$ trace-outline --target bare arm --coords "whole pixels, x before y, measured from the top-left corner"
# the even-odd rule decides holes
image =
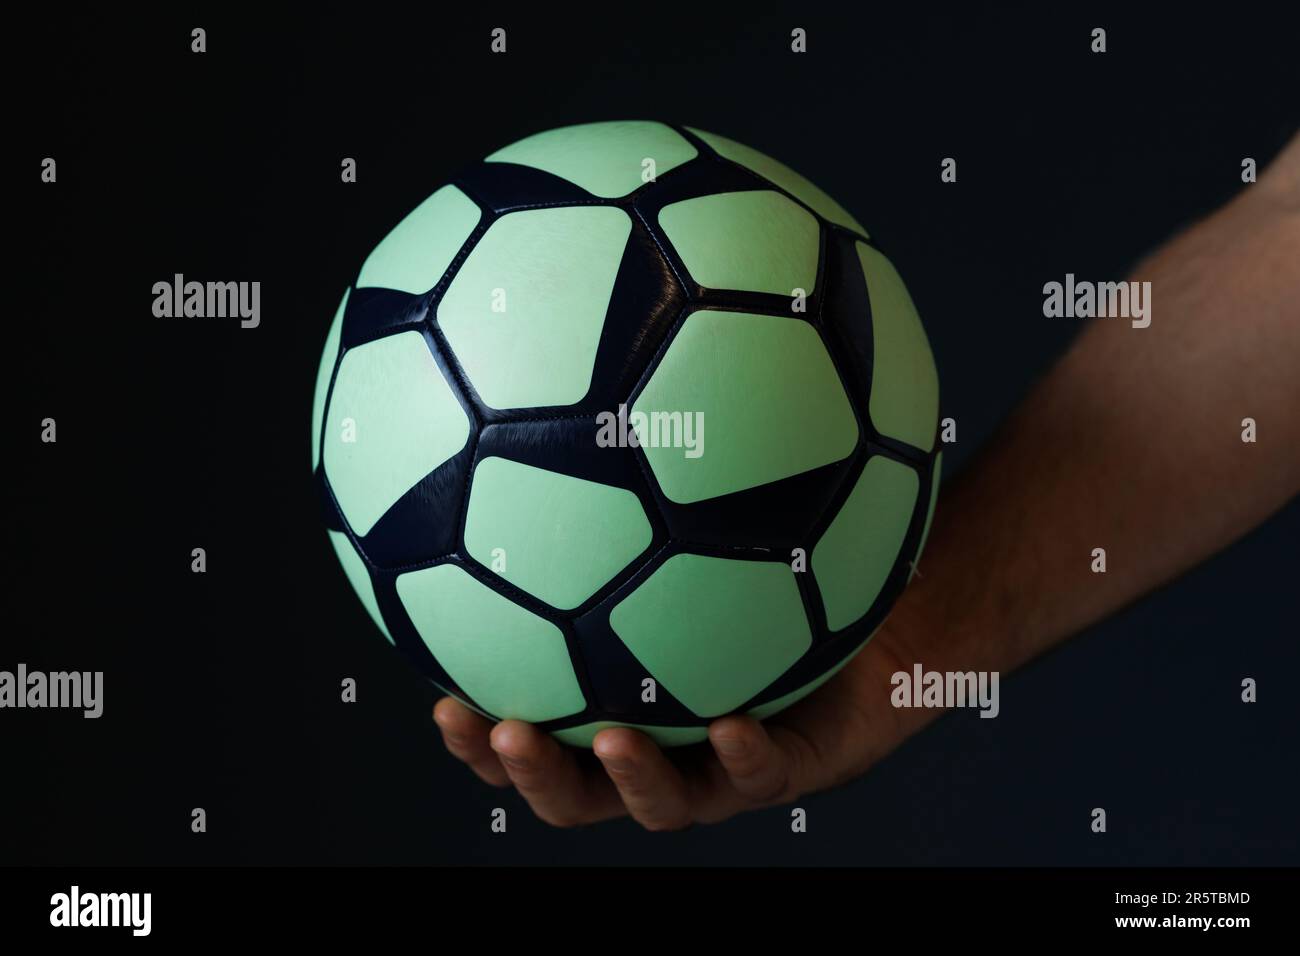
[[[933,637],[898,635],[900,647],[945,641],[946,652],[1011,668],[1205,559],[1268,518],[1300,489],[1300,139],[1293,141],[1258,184],[1139,264],[1131,278],[1150,281],[1154,316],[1149,328],[1135,329],[1124,319],[1095,319],[1060,362],[1029,395],[989,449],[941,502],[925,570],[905,601],[924,610]],[[1090,552],[1099,546],[1107,551],[1108,573],[1091,573]],[[1257,422],[1258,442],[1241,441],[1245,417]]]
[[[551,738],[516,720],[493,725],[447,698],[434,711],[449,748],[490,783],[517,786],[541,818],[563,826],[629,813],[649,829],[669,829],[795,798],[857,776],[936,715],[934,711],[890,707],[890,675],[919,661],[929,670],[1010,670],[1203,560],[1263,521],[1300,490],[1300,143],[1297,138],[1257,183],[1139,265],[1131,278],[1152,283],[1152,325],[1136,330],[1124,319],[1096,319],[1034,389],[993,442],[940,499],[929,543],[916,578],[876,637],[838,676],[804,701],[762,724],[748,717],[722,717],[709,727],[712,747],[673,761],[643,735],[625,728],[602,731],[593,745],[601,765],[587,765]],[[1091,572],[1092,549],[1106,549],[1108,573]],[[1257,421],[1258,442],[1241,441],[1243,418]]]

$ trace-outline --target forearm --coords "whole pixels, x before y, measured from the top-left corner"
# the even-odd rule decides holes
[[[1096,318],[1055,368],[1035,387],[993,443],[939,500],[930,542],[915,579],[883,634],[897,658],[941,669],[1010,669],[1196,564],[1261,523],[1300,489],[1300,159],[1294,142],[1258,185],[1142,262],[1131,279],[1151,282],[1152,323],[1135,329],[1123,318]],[[1258,441],[1242,442],[1242,419],[1257,421]],[[1106,573],[1093,571],[1094,548],[1105,548]]]

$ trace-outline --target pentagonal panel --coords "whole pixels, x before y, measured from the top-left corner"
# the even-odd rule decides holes
[[[837,373],[815,329],[802,320],[777,316],[704,310],[688,317],[633,407],[632,421],[659,485],[668,499],[680,503],[694,502],[784,478],[848,457],[855,447],[859,429]]]
[[[428,292],[435,286],[479,222],[481,210],[455,186],[446,186],[438,190],[406,216],[374,249],[363,265],[356,284],[358,288],[381,287],[417,294]]]
[[[865,229],[838,203],[813,183],[780,162],[754,149],[719,135],[692,128],[692,132],[699,136],[721,156],[749,169],[793,195],[827,220],[855,231],[864,236],[868,235]]]
[[[372,582],[363,560],[345,534],[328,530],[329,537],[347,578],[365,608],[390,644],[395,643],[384,621],[378,605]]]
[[[856,247],[869,292],[873,338],[872,378],[869,410],[873,424],[883,434],[927,451],[933,449],[939,407],[938,376],[929,343],[910,295],[891,262],[874,249],[859,241]]]
[[[341,337],[342,318],[346,309],[350,288],[344,294],[329,329],[318,369],[313,400],[312,421],[312,470],[315,471],[319,461],[321,429],[330,381],[337,361]]]
[[[499,718],[536,722],[568,716],[583,710],[585,702],[568,654],[564,636],[557,626],[535,615],[480,582],[456,565],[442,565],[400,575],[396,581],[397,593],[417,632],[449,676],[482,707]]]
[[[370,342],[347,351],[340,363],[328,409],[324,442],[324,468],[343,514],[357,535],[364,536],[402,494],[461,449],[469,436],[469,420],[446,381],[421,333],[411,331]]]
[[[467,550],[475,559],[517,587],[558,608],[569,609],[582,603],[650,545],[653,531],[636,496],[627,490],[565,475],[498,457],[487,457],[478,464],[474,473],[464,535]]]
[[[869,458],[851,493],[813,550],[812,567],[826,610],[828,627],[833,631],[841,630],[861,618],[874,603],[897,561],[915,506],[919,485],[916,470],[880,455]]]
[[[570,207],[509,213],[494,223],[474,248],[438,304],[438,322],[483,402],[496,409],[573,404],[584,396],[590,384],[597,347],[615,278],[632,225],[626,212],[612,207]]]
[[[798,288],[810,294],[816,282],[820,242],[818,221],[805,209],[775,191],[759,190],[708,195],[669,204],[659,212],[658,221],[694,281],[707,288],[750,291],[792,296]]]
[[[644,184],[647,168],[657,177],[694,158],[698,153],[691,144],[669,127],[661,123],[641,121],[612,121],[571,126],[545,131],[516,142],[488,156],[486,162],[509,162],[538,168],[569,181],[599,197],[614,198],[626,195]]]
[[[726,713],[761,691],[800,657],[811,644],[810,630],[791,567],[783,564],[725,559],[689,554],[674,555],[611,611],[610,625],[651,676],[698,716],[710,717]]]

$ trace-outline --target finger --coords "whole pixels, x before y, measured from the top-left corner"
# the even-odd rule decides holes
[[[648,830],[657,831],[683,828],[692,822],[688,789],[682,775],[650,738],[639,732],[626,728],[611,728],[598,733],[592,747],[631,816]]]
[[[439,700],[435,706],[433,715],[448,751],[468,765],[473,772],[492,786],[507,786],[511,781],[489,742],[492,723],[451,697],[446,697]]]
[[[513,783],[538,817],[554,826],[568,827],[624,815],[623,806],[614,788],[596,766],[586,770],[578,764],[576,753],[530,724],[515,720],[507,720],[495,725],[490,734],[491,745]]]
[[[746,799],[761,804],[780,802],[783,798],[793,796],[795,770],[802,758],[795,738],[782,739],[780,732],[774,730],[771,735],[757,719],[745,716],[730,716],[714,721],[709,727],[709,740],[733,787]]]

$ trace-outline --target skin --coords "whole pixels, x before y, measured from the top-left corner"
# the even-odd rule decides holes
[[[762,723],[743,715],[718,718],[709,727],[709,744],[667,754],[639,731],[607,728],[593,740],[594,760],[520,721],[489,722],[448,697],[438,701],[433,714],[449,750],[489,784],[516,787],[540,818],[562,828],[628,815],[652,831],[722,820],[742,811],[784,803],[857,777],[941,712],[890,706],[890,676],[919,662],[928,670],[994,670],[1005,673],[1189,569],[1259,525],[1300,491],[1300,140],[1297,136],[1261,177],[1226,206],[1168,243],[1136,268],[1129,279],[1152,282],[1152,325],[1134,330],[1126,319],[1093,320],[966,471],[943,492],[922,568],[874,639],[837,676],[808,698]],[[1108,573],[1092,573],[1092,548],[1106,548]],[[1258,423],[1257,443],[1243,443],[1241,421],[1248,416]]]

